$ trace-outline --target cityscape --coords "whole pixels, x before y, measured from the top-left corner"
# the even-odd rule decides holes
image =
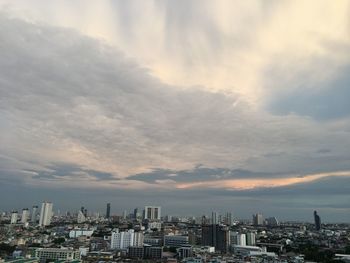
[[[0,263],[313,263],[350,263],[350,0],[0,0]]]
[[[182,217],[162,214],[162,208],[158,206],[148,206],[126,210],[117,215],[111,212],[113,203],[107,203],[105,213],[94,212],[83,206],[79,210],[68,212],[54,212],[53,203],[45,201],[40,206],[34,205],[31,209],[25,208],[21,211],[2,212],[0,220],[0,257],[5,258],[15,258],[4,261],[9,263],[21,262],[30,263],[50,261],[59,262],[182,262],[186,263],[217,262],[293,262],[297,263],[310,262],[348,262],[350,249],[350,223],[324,224],[316,211],[310,213],[313,217],[314,222],[281,222],[275,217],[266,217],[261,213],[253,214],[251,219],[241,220],[237,219],[232,212],[221,214],[212,211],[209,215]]]

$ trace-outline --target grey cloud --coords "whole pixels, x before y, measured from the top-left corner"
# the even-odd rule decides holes
[[[310,191],[312,184],[287,188],[238,192],[202,190],[175,191],[142,190],[142,200],[138,190],[121,189],[117,191],[100,188],[97,181],[116,180],[122,176],[147,182],[169,179],[185,182],[223,178],[253,178],[287,176],[291,170],[304,174],[313,171],[330,171],[340,169],[349,169],[350,144],[348,137],[350,128],[348,123],[325,123],[294,115],[276,116],[255,109],[235,96],[205,91],[198,87],[178,87],[165,84],[151,76],[150,72],[111,47],[71,30],[24,22],[0,14],[0,145],[0,154],[7,157],[0,160],[2,181],[0,195],[4,199],[12,191],[18,192],[18,200],[28,198],[31,202],[51,198],[61,207],[79,206],[78,201],[70,205],[69,198],[86,199],[96,207],[110,200],[118,201],[118,206],[142,205],[140,200],[164,205],[174,212],[183,207],[183,211],[205,211],[209,206],[232,207],[247,215],[262,206],[259,201],[264,203],[270,212],[277,211],[289,202],[276,205],[272,199],[287,193],[289,198],[295,193],[303,193],[317,203],[317,193],[335,195],[337,190],[345,195],[347,180],[330,189],[320,188]],[[63,185],[65,190],[42,188],[38,192],[35,183],[50,178],[55,178],[55,184],[68,177],[90,182],[92,177],[95,189],[69,189],[69,185]],[[333,149],[326,154],[315,153],[318,149]],[[21,171],[36,172],[38,177],[33,179],[35,175]]]
[[[317,209],[320,213],[324,222],[343,222],[348,220],[350,199],[349,194],[349,178],[342,178],[332,177],[318,181],[296,186],[297,191],[293,191],[293,187],[287,187],[253,190],[231,191],[216,189],[204,189],[186,190],[182,189],[142,191],[142,199],[139,190],[121,190],[116,191],[112,189],[54,189],[38,188],[34,186],[14,185],[0,185],[0,199],[4,200],[14,192],[18,195],[12,203],[7,202],[0,208],[10,210],[14,208],[19,209],[36,204],[49,199],[54,202],[54,209],[63,211],[66,209],[77,210],[83,205],[89,210],[104,212],[107,201],[112,203],[112,212],[119,214],[124,210],[130,211],[134,207],[142,207],[151,203],[161,205],[163,214],[180,215],[192,215],[199,216],[203,214],[210,214],[212,209],[222,212],[231,211],[236,218],[250,218],[252,213],[260,211],[266,216],[275,216],[283,220],[312,220],[312,210]]]
[[[350,92],[349,88],[350,82],[350,65],[348,64],[337,70],[336,77],[321,84],[311,84],[306,81],[307,77],[305,77],[305,82],[298,80],[297,87],[292,87],[286,91],[281,92],[281,94],[276,93],[269,102],[268,108],[274,113],[283,115],[293,113],[300,115],[309,116],[316,119],[325,121],[334,119],[347,118],[350,116],[350,106],[349,102],[350,98]],[[350,52],[350,46],[348,46],[348,52]],[[291,84],[286,83],[287,87]],[[303,78],[300,75],[296,77]],[[324,61],[320,63],[328,63]],[[281,86],[281,83],[276,84]]]
[[[331,149],[321,149],[317,150],[317,153],[324,154],[331,153]]]
[[[206,91],[193,87],[181,88],[164,84],[152,77],[147,71],[112,48],[93,39],[82,36],[75,31],[35,24],[31,24],[18,20],[8,18],[1,14],[1,55],[4,59],[0,63],[1,74],[0,101],[3,149],[3,153],[27,162],[42,162],[41,166],[46,166],[58,155],[59,161],[66,162],[73,158],[72,154],[79,148],[85,159],[79,161],[79,165],[103,172],[116,173],[121,169],[124,177],[135,173],[129,170],[150,170],[154,167],[179,171],[181,166],[190,168],[201,162],[207,167],[222,167],[229,170],[241,169],[285,174],[298,168],[301,172],[307,172],[310,161],[313,157],[308,154],[316,148],[330,148],[324,143],[336,145],[336,149],[326,162],[317,162],[320,170],[324,169],[337,160],[337,155],[348,156],[348,143],[344,143],[347,134],[333,135],[333,130],[327,127],[323,129],[306,119],[291,116],[280,118],[256,111],[236,97]],[[96,164],[102,164],[113,168],[95,168]],[[289,158],[295,167],[285,166]],[[297,156],[294,165],[292,156]]]
[[[155,182],[157,180],[171,179],[178,183],[183,182],[191,182],[212,181],[229,179],[258,178],[275,178],[282,177],[288,175],[283,173],[273,173],[255,172],[247,170],[239,169],[215,168],[196,167],[191,170],[180,170],[154,169],[152,172],[139,174],[130,176],[129,179],[135,180],[139,180],[151,183]]]
[[[186,166],[192,166],[196,163],[204,163],[208,166],[230,166],[236,156],[241,155],[242,160],[253,153],[266,151],[266,145],[272,148],[286,141],[285,136],[294,137],[295,135],[289,134],[288,123],[278,123],[273,127],[268,117],[262,121],[241,102],[237,106],[237,98],[225,96],[224,94],[207,92],[196,88],[181,89],[164,84],[149,76],[146,70],[141,68],[113,49],[94,40],[80,35],[73,31],[31,24],[18,20],[14,20],[1,16],[1,32],[2,39],[0,52],[3,58],[0,66],[2,75],[0,88],[2,116],[12,126],[4,130],[3,136],[40,154],[37,149],[46,149],[54,152],[68,150],[69,145],[75,144],[94,154],[100,162],[115,162],[115,166],[123,166],[127,169],[147,166],[160,167],[165,163],[190,163]],[[271,130],[278,130],[282,136],[273,136]],[[20,146],[11,145],[12,149]]]
[[[60,177],[71,177],[78,180],[83,178],[89,176],[98,180],[99,181],[104,181],[119,180],[114,175],[109,173],[98,171],[87,169],[75,164],[60,163],[56,163],[45,167],[45,170],[38,171],[34,170],[27,170],[26,172],[36,173],[31,177],[34,179],[43,179],[56,180],[60,180]]]

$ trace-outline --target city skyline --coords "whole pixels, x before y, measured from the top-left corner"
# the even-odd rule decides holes
[[[244,219],[258,213],[284,220],[313,220],[312,212],[316,209],[322,217],[322,222],[348,222],[350,213],[350,73],[350,1],[298,1],[132,1],[52,1],[0,0],[0,190],[0,210],[17,210],[38,205],[44,200],[50,200],[62,210],[85,208],[105,212],[107,203],[111,203],[111,214],[152,204],[161,206],[168,214],[201,214],[216,210],[221,212],[230,211]]]
[[[5,211],[0,209],[0,213],[5,214],[11,214],[11,224],[17,222],[20,218],[20,223],[30,222],[36,224],[38,219],[37,216],[40,215],[39,226],[43,223],[44,217],[47,222],[44,225],[50,224],[53,216],[60,216],[73,215],[78,217],[78,223],[83,223],[89,218],[94,218],[97,216],[109,220],[113,217],[117,217],[125,219],[132,219],[136,220],[140,219],[154,221],[168,220],[170,218],[201,218],[205,217],[209,224],[217,224],[221,223],[226,225],[230,225],[234,222],[242,222],[251,221],[253,226],[261,226],[265,225],[274,226],[279,226],[279,219],[282,219],[281,222],[296,222],[315,223],[320,230],[321,224],[319,215],[317,215],[317,211],[313,211],[313,217],[310,213],[303,219],[299,219],[288,217],[282,217],[278,219],[272,214],[263,214],[261,208],[258,213],[255,212],[249,216],[238,214],[233,214],[231,210],[213,210],[212,208],[208,208],[209,210],[196,213],[185,213],[185,211],[178,213],[171,213],[168,211],[161,215],[162,207],[148,204],[140,207],[128,207],[121,210],[120,206],[115,208],[117,209],[111,210],[111,203],[106,203],[107,209],[104,214],[103,209],[88,209],[83,206],[79,209],[75,208],[70,210],[62,210],[60,207],[53,209],[53,202],[43,201],[41,207],[41,211],[38,215],[38,206],[33,204],[31,211],[27,208],[23,208],[21,214],[13,206],[11,210]],[[343,223],[347,223],[347,221],[332,221],[326,220],[324,224]],[[83,215],[83,221],[79,222],[79,219]],[[319,223],[316,223],[316,217],[318,217]],[[49,205],[49,213],[47,210]]]

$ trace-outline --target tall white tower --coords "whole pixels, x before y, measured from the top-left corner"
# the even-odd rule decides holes
[[[21,223],[27,223],[29,216],[29,212],[28,208],[24,208],[22,211]]]
[[[145,206],[144,213],[144,219],[153,220],[160,220],[161,218],[161,207],[155,206]]]
[[[51,221],[52,214],[52,210],[53,204],[50,202],[46,202],[42,203],[40,216],[39,225],[40,226],[45,226],[50,225]]]
[[[10,223],[12,224],[16,224],[17,222],[18,216],[18,212],[16,211],[12,211],[11,215],[11,219]]]

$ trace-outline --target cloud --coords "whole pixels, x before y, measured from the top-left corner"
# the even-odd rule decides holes
[[[293,115],[281,117],[259,111],[240,100],[240,97],[217,92],[210,92],[200,87],[181,87],[165,84],[150,75],[148,71],[113,48],[97,40],[83,36],[76,31],[25,22],[2,14],[0,32],[2,40],[0,52],[4,59],[0,62],[1,76],[1,139],[2,145],[1,154],[9,160],[17,160],[16,170],[27,170],[44,171],[53,163],[72,163],[86,170],[97,171],[113,178],[124,178],[137,174],[158,171],[183,171],[176,175],[184,181],[186,177],[194,179],[199,173],[202,179],[219,176],[250,176],[249,171],[260,171],[259,177],[275,174],[286,176],[291,172],[310,173],[322,171],[333,165],[345,170],[349,169],[347,160],[339,156],[348,156],[347,132],[334,134],[334,129],[347,130],[348,123],[334,123],[321,126],[309,119]],[[337,148],[328,156],[308,156],[320,148],[329,148],[331,144]],[[21,178],[30,182],[31,177],[20,174]],[[199,164],[205,166],[188,172]],[[313,167],[316,162],[317,171]],[[128,180],[127,185],[133,180]]]
[[[165,179],[170,178],[178,183],[191,182],[197,182],[210,181],[217,182],[232,179],[245,179],[249,178],[253,179],[266,178],[266,177],[273,178],[286,176],[286,174],[276,173],[270,173],[256,172],[240,169],[214,168],[209,168],[201,166],[190,170],[179,170],[181,171],[162,169],[155,169],[150,172],[133,175],[130,176],[129,179],[145,181],[151,183],[157,180],[161,180]]]
[[[108,180],[106,181],[115,180],[119,180],[113,174],[92,170],[87,170],[75,164],[60,163],[56,163],[45,168],[47,169],[40,171],[30,170],[26,170],[23,172],[31,173],[35,175],[31,179],[38,179],[60,180],[64,177],[71,177],[76,180],[94,180],[101,181]]]
[[[297,87],[293,87],[271,97],[268,108],[274,113],[284,115],[288,114],[292,112],[299,115],[309,116],[316,119],[326,121],[331,119],[348,118],[350,115],[350,107],[348,102],[350,98],[349,88],[350,79],[349,75],[350,69],[350,64],[347,65],[337,70],[336,77],[330,80],[320,83],[311,84],[306,81],[305,83],[299,83]],[[348,46],[348,51],[350,51],[350,42]],[[289,86],[291,84],[286,83],[285,86]],[[281,85],[279,82],[277,85]]]
[[[156,193],[177,208],[184,199],[174,200],[180,196],[193,197],[193,202],[186,203],[188,209],[198,201],[207,205],[220,203],[227,206],[232,203],[232,195],[241,197],[234,202],[242,209],[249,209],[238,205],[244,199],[244,204],[258,209],[259,196],[253,193],[292,191],[303,186],[307,188],[329,176],[336,181],[335,175],[349,170],[350,143],[348,139],[350,130],[346,88],[348,81],[349,50],[348,1],[320,1],[317,5],[292,1],[249,2],[235,1],[181,1],[171,2],[99,1],[86,5],[85,1],[33,1],[19,1],[0,1],[7,11],[0,13],[0,170],[1,189],[15,185],[30,189],[51,189],[57,194],[64,189],[81,192],[95,190],[97,195],[118,189],[125,200],[141,190],[152,201],[157,202]],[[266,206],[273,204],[282,209],[288,204],[304,210],[301,201],[286,200],[278,204],[272,196],[262,200]],[[311,204],[317,205],[314,190],[310,195]],[[342,198],[333,193],[332,206]],[[188,189],[173,189],[182,185]],[[315,173],[325,175],[314,178]]]

